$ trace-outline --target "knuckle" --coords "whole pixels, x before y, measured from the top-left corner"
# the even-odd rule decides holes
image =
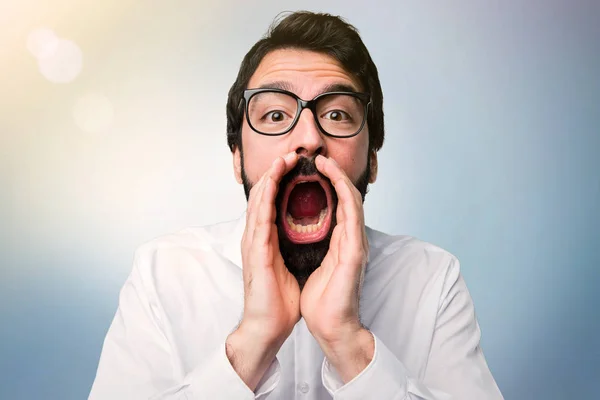
[[[258,215],[256,224],[255,231],[262,230],[266,230],[270,229],[271,225],[271,221],[269,220],[268,216],[263,213],[262,213]]]

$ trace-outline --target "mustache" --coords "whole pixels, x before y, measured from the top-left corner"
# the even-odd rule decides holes
[[[310,157],[301,156],[298,160],[297,164],[285,175],[283,177],[279,185],[279,188],[282,189],[294,179],[300,176],[310,176],[317,175],[321,178],[328,184],[331,186],[331,182],[328,177],[323,174],[317,169],[315,159],[316,161],[316,156]]]

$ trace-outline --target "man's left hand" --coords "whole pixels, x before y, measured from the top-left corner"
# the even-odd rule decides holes
[[[369,247],[365,229],[363,208],[361,194],[337,163],[333,159],[318,155],[315,161],[318,170],[329,178],[338,196],[338,203],[336,213],[337,223],[332,233],[329,250],[320,266],[311,274],[302,291],[300,302],[300,311],[309,329],[319,344],[327,358],[345,383],[351,380],[363,370],[371,361],[374,353],[374,340],[372,335],[361,323],[359,317],[359,299],[368,257]]]

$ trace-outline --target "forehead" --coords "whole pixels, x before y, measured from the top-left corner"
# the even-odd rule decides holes
[[[275,82],[280,83],[284,82],[295,94],[305,99],[310,99],[323,92],[326,87],[333,85],[343,85],[351,87],[356,91],[361,91],[361,85],[336,59],[328,55],[307,50],[289,49],[278,49],[267,54],[263,59],[249,81],[248,88],[256,88],[263,87]]]

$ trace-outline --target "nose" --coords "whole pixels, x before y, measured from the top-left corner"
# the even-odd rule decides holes
[[[316,123],[311,110],[309,109],[304,109],[301,113],[298,121],[292,132],[290,132],[290,136],[292,139],[292,150],[295,150],[297,154],[305,157],[312,158],[319,154],[325,155],[326,151],[326,144],[322,133]]]

